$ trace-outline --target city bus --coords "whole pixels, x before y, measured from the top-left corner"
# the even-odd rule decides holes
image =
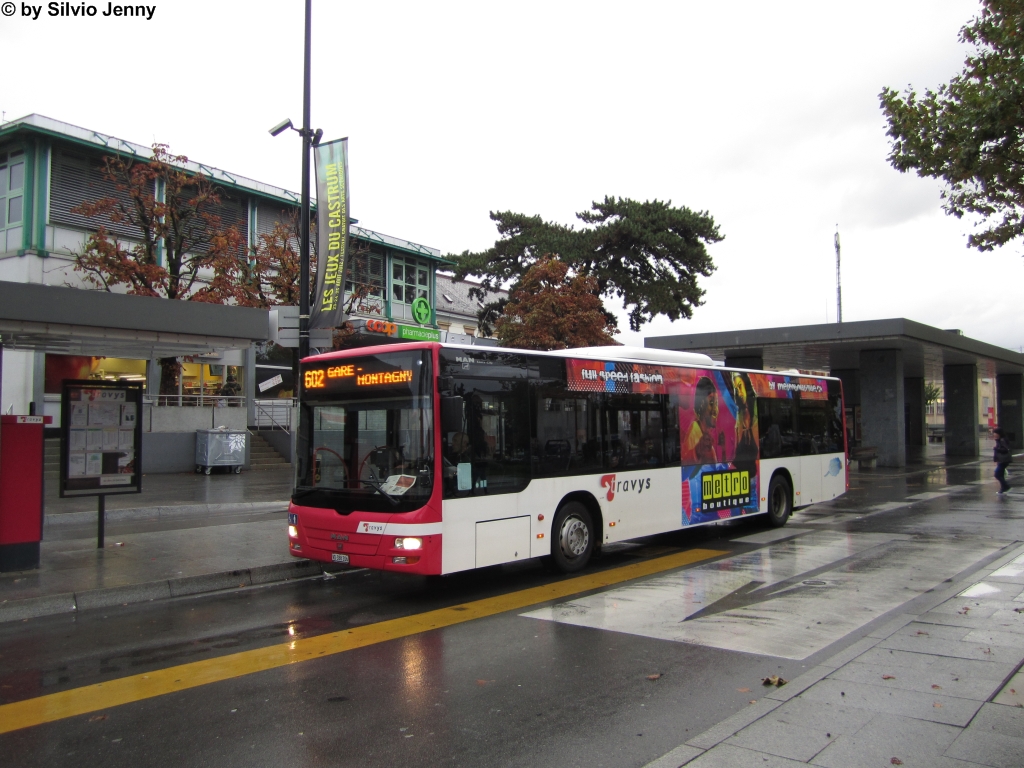
[[[416,341],[352,349],[308,357],[301,361],[295,485],[289,509],[289,551],[296,557],[406,573],[436,575],[542,557],[563,572],[579,571],[606,544],[760,514],[773,526],[784,526],[793,509],[835,498],[848,489],[845,414],[840,380],[828,377],[726,368],[704,355],[647,348],[604,347],[545,352]]]

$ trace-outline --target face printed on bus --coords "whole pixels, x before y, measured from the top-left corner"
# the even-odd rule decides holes
[[[745,410],[747,402],[748,396],[745,383],[740,375],[733,376],[733,393],[736,404],[739,411]]]
[[[707,392],[702,402],[698,403],[695,410],[698,420],[705,431],[709,430],[715,426],[718,416],[719,408],[717,392],[712,388],[710,392]]]

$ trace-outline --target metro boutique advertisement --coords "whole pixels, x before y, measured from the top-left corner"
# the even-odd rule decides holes
[[[46,17],[82,18],[87,17],[125,17],[142,19],[148,21],[153,19],[157,6],[140,4],[136,5],[116,4],[111,2],[96,4],[65,2],[53,2],[38,5],[27,3],[4,2],[0,7],[0,11],[5,17],[18,16],[35,20]]]

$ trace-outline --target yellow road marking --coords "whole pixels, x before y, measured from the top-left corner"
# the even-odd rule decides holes
[[[171,667],[33,698],[0,706],[0,734],[245,675],[339,653],[462,623],[612,585],[727,554],[723,551],[697,549],[541,586],[397,619]]]

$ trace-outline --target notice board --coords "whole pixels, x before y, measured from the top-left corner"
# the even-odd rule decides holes
[[[65,380],[62,387],[60,497],[141,493],[142,383],[81,380]]]

